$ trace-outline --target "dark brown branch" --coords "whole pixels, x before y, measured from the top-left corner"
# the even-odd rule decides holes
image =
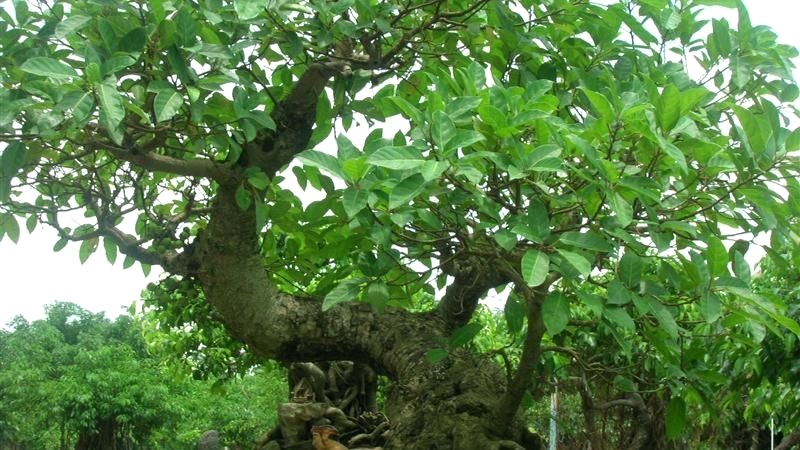
[[[449,265],[450,271],[443,267],[447,273],[454,277],[454,281],[447,289],[438,307],[438,312],[452,330],[469,322],[481,298],[486,295],[489,289],[508,283],[510,280],[493,267],[491,261],[476,257],[460,258],[456,256]]]
[[[560,274],[551,272],[543,284],[533,289],[529,288],[519,275],[517,271],[509,267],[507,270],[507,274],[515,284],[515,288],[526,301],[528,327],[523,345],[523,350],[517,370],[506,392],[497,404],[493,419],[495,427],[500,430],[507,430],[511,425],[524,395],[525,391],[533,387],[534,374],[541,354],[541,343],[544,332],[544,325],[542,315],[542,307],[551,285],[560,278]]]
[[[800,444],[800,431],[794,431],[783,438],[779,445],[774,450],[789,450]]]
[[[224,167],[209,160],[196,159],[194,160],[184,160],[149,152],[138,152],[134,150],[128,150],[108,148],[109,153],[121,160],[129,162],[139,167],[152,171],[164,172],[182,176],[206,178],[221,181],[228,177],[228,171]]]

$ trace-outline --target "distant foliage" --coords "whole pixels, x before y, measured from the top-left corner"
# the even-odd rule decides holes
[[[17,316],[9,325],[10,331],[0,331],[0,447],[17,445],[21,448],[42,449],[73,448],[77,449],[106,448],[186,448],[195,444],[200,434],[207,429],[218,429],[226,442],[248,445],[275,422],[275,405],[287,393],[280,371],[264,368],[252,370],[246,377],[223,383],[218,380],[194,381],[166,368],[163,360],[149,355],[142,337],[140,323],[125,315],[113,321],[69,303],[55,303],[47,307],[47,318],[31,322]]]

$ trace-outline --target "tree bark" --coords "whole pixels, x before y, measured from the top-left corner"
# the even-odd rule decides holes
[[[779,445],[774,450],[789,450],[800,444],[800,431],[794,431],[783,438]]]
[[[78,435],[78,439],[76,443],[75,450],[94,450],[98,449],[117,450],[122,450],[118,437],[118,426],[114,419],[100,420],[96,425],[96,429],[81,429]]]

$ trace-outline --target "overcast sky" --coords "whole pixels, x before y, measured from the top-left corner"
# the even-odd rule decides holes
[[[0,243],[0,328],[13,317],[21,314],[31,321],[43,317],[43,306],[57,300],[74,302],[93,312],[104,311],[108,317],[115,317],[139,298],[140,293],[147,283],[158,279],[156,267],[149,278],[145,278],[138,264],[126,270],[122,270],[121,257],[113,267],[106,260],[101,248],[82,266],[78,258],[78,243],[72,243],[56,254],[51,250],[57,240],[56,233],[40,225],[31,236],[23,231],[18,244],[14,245],[7,237]],[[774,29],[783,43],[800,47],[800,27],[797,19],[800,15],[800,0],[744,0],[750,9],[751,19],[754,25],[768,25]],[[719,17],[723,14],[734,25],[736,21],[735,12],[715,8],[714,17]]]

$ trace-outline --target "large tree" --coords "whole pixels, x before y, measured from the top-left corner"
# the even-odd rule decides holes
[[[368,365],[393,382],[387,405],[392,434],[386,448],[536,448],[537,442],[518,418],[520,400],[545,379],[539,365],[543,338],[562,344],[590,329],[611,334],[621,348],[611,362],[625,367],[633,356],[626,343],[637,334],[668,362],[677,361],[686,313],[699,310],[710,327],[727,327],[723,318],[779,323],[800,333],[779,298],[757,296],[747,289],[747,246],[740,239],[769,236],[754,242],[776,255],[797,255],[800,165],[791,152],[800,148],[800,133],[786,129],[798,91],[790,76],[795,49],[779,44],[771,30],[751,24],[744,6],[735,0],[635,0],[606,5],[577,0],[284,1],[240,0],[118,2],[13,2],[13,16],[0,9],[0,138],[7,143],[0,163],[0,233],[16,240],[20,218],[54,227],[62,237],[55,247],[79,240],[82,261],[101,246],[112,262],[120,251],[129,264],[154,265],[201,288],[200,293],[233,334],[259,356],[285,362],[349,360]],[[522,333],[520,356],[507,377],[490,359],[458,347],[477,331],[471,320],[481,298],[508,285],[512,290],[505,307],[511,328]],[[701,6],[710,4],[738,8],[738,25],[698,19]],[[418,291],[437,292],[437,304],[425,310],[409,307]],[[303,204],[297,191],[323,191],[321,200]],[[676,388],[669,403],[674,416],[685,406]],[[593,320],[570,320],[571,312],[593,311]],[[677,362],[668,372],[676,384],[685,379]],[[661,384],[665,399],[673,386]]]

